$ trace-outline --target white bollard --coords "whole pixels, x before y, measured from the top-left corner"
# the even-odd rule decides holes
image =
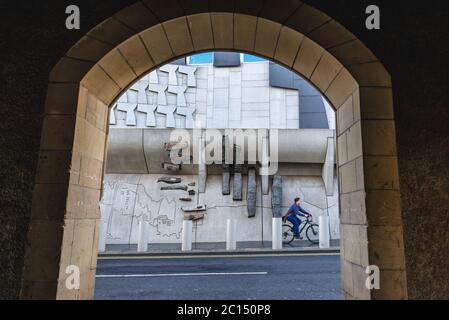
[[[106,245],[107,227],[107,223],[102,222],[100,226],[99,242],[99,246],[98,251],[101,252],[105,252],[106,250]]]
[[[272,223],[272,249],[275,250],[281,250],[282,248],[282,218],[273,218]]]
[[[193,222],[189,220],[185,220],[183,221],[182,238],[182,251],[191,251],[192,249],[192,234]]]
[[[140,252],[147,252],[148,250],[148,244],[147,231],[147,227],[148,223],[144,220],[143,219],[139,222],[138,239],[138,244],[137,251]]]
[[[237,246],[236,245],[236,220],[227,219],[227,225],[226,244],[226,250],[230,251],[235,250],[236,250]]]
[[[319,247],[325,249],[330,248],[329,226],[329,218],[326,214],[326,216],[319,216]]]

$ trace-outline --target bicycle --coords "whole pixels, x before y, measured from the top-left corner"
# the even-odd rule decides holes
[[[302,220],[301,226],[299,232],[300,236],[304,229],[306,229],[306,236],[309,242],[313,244],[319,244],[318,234],[319,230],[319,226],[312,221],[312,216],[310,216],[304,221]],[[284,223],[282,226],[283,244],[290,244],[294,239],[293,225],[284,217]]]

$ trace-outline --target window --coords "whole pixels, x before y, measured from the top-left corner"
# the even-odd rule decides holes
[[[217,67],[236,67],[240,66],[241,62],[241,55],[240,53],[230,52],[215,52],[214,57],[214,66]]]
[[[214,64],[215,59],[216,66],[239,66],[239,62],[244,63],[263,62],[267,60],[253,55],[248,54],[227,52],[218,52],[218,56],[215,57],[216,53],[212,52],[205,52],[207,53],[202,53],[191,56],[187,58],[187,64],[194,65],[201,65]],[[240,56],[240,59],[234,60],[234,55]]]
[[[203,53],[194,55],[189,57],[188,60],[188,64],[212,64],[214,59],[214,54],[213,52],[209,52],[207,53]]]

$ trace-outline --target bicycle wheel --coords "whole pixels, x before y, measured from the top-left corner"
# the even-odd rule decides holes
[[[311,242],[313,244],[318,244],[319,242],[319,237],[318,232],[319,234],[319,228],[317,224],[311,224],[307,227],[306,232],[306,236],[310,243]]]
[[[286,244],[290,244],[294,239],[294,235],[292,227],[288,224],[283,224],[282,229],[282,235],[283,243]]]

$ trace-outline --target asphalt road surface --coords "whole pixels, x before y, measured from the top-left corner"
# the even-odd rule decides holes
[[[196,257],[102,260],[98,260],[95,299],[100,300],[110,299],[131,300],[336,300],[341,298],[340,289],[340,265],[339,256],[304,256],[212,257],[200,258]]]

